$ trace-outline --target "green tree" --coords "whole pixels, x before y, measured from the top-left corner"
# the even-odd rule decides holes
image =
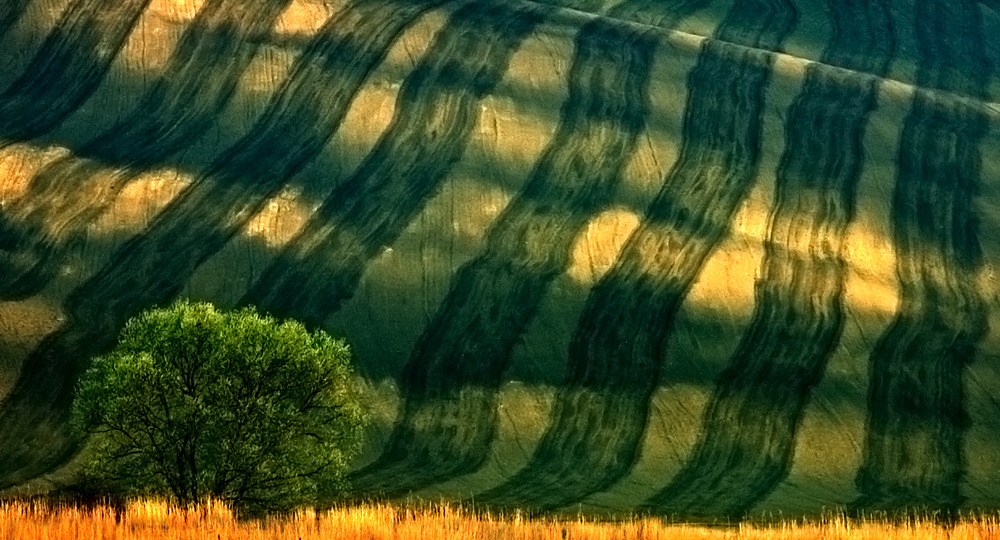
[[[351,384],[349,347],[320,330],[311,333],[298,321],[280,322],[251,308],[222,313],[209,304],[180,302],[168,308],[150,310],[128,321],[113,352],[96,359],[79,382],[72,411],[73,424],[92,438],[83,465],[88,482],[129,495],[168,495],[182,504],[198,503],[210,498],[225,500],[244,513],[286,510],[340,493],[349,461],[359,449],[364,415]]]

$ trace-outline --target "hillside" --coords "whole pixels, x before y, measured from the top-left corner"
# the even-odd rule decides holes
[[[78,444],[64,423],[72,389],[88,358],[108,349],[129,316],[182,295],[228,307],[250,304],[348,339],[375,419],[353,481],[357,496],[414,494],[541,509],[642,510],[705,520],[765,513],[816,513],[835,506],[861,510],[996,508],[1000,501],[1000,235],[1000,13],[997,0],[579,0],[5,0],[0,9],[0,363],[0,489],[45,489],[67,479]]]

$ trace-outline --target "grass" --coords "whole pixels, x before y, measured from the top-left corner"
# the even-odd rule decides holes
[[[766,540],[789,539],[950,539],[959,540],[1000,539],[1000,514],[970,516],[949,527],[930,521],[914,521],[897,525],[875,520],[855,521],[834,517],[814,522],[767,524],[743,524],[728,528],[713,528],[669,523],[653,518],[631,518],[610,522],[581,518],[574,519],[554,518],[528,519],[521,514],[475,513],[446,505],[404,505],[371,504],[343,506],[323,511],[305,510],[284,518],[261,521],[239,521],[224,505],[213,503],[197,508],[181,508],[160,501],[146,500],[131,503],[117,510],[110,506],[85,507],[34,502],[0,502],[0,540],[61,540],[65,539],[124,540],[140,539],[215,540],[231,539],[235,540],[422,539],[622,539],[755,539]]]

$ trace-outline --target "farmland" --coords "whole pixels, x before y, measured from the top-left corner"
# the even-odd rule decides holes
[[[748,516],[927,510],[949,515],[1000,506],[1000,233],[1000,4],[991,0],[8,0],[0,5],[0,496],[21,496],[58,490],[74,482],[82,439],[66,425],[74,386],[93,356],[106,352],[129,317],[182,296],[230,308],[250,304],[343,337],[352,345],[358,383],[374,419],[350,479],[353,497],[471,501],[498,509],[655,515],[706,522]],[[350,511],[395,515],[392,506]]]

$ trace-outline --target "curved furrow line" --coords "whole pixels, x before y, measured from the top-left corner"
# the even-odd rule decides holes
[[[609,17],[670,29],[683,19],[708,6],[711,0],[674,0],[667,2],[660,0],[624,0],[607,11]]]
[[[552,6],[593,14],[600,12],[606,0],[535,0],[539,3]]]
[[[17,21],[23,13],[30,1],[31,0],[6,0],[0,7],[0,38],[2,38],[6,33]]]
[[[290,4],[292,0],[207,0],[180,40],[161,78],[143,98],[136,110],[111,129],[84,146],[78,153],[120,166],[143,169],[155,166],[174,153],[188,146],[192,139],[211,126],[215,117],[229,101],[241,76],[271,32],[278,17]]]
[[[780,50],[781,45],[797,24],[799,15],[793,4],[785,0],[737,0],[733,5],[713,37],[718,40],[758,50],[772,52]]]
[[[854,214],[855,188],[862,169],[862,142],[870,113],[875,105],[875,81],[855,73],[833,74],[828,70],[809,67],[803,89],[792,105],[786,128],[785,151],[780,164],[764,259],[756,286],[754,316],[733,358],[718,380],[692,454],[668,486],[645,503],[649,510],[690,519],[736,518],[772,491],[787,475],[791,464],[796,431],[805,405],[839,340],[844,317],[843,304],[845,274],[844,249],[846,230]],[[828,4],[835,35],[823,54],[823,61],[852,69],[863,66],[884,74],[894,53],[894,42],[890,16],[884,1],[856,0],[830,0]]]
[[[257,51],[260,37],[266,35],[290,0],[210,0],[204,5],[183,35],[162,76],[141,100],[137,108],[112,128],[86,144],[75,155],[58,160],[34,177],[26,195],[6,207],[0,218],[0,298],[7,300],[24,298],[37,292],[54,277],[66,248],[110,205],[117,193],[141,172],[159,164],[194,141],[211,126],[228,101],[245,70]]]
[[[15,141],[28,140],[43,134],[54,128],[89,97],[103,78],[141,14],[151,0],[77,0],[68,8],[19,78],[0,95],[0,147]]]
[[[76,440],[65,424],[72,388],[87,359],[110,346],[125,321],[144,307],[168,301],[180,290],[199,264],[227,243],[285,182],[318,154],[339,125],[355,93],[405,27],[440,1],[415,2],[411,0],[359,0],[346,5],[317,32],[293,65],[293,69],[252,131],[224,154],[212,166],[163,210],[142,236],[131,239],[121,247],[104,268],[73,292],[67,303],[68,319],[60,330],[46,338],[28,358],[20,378],[0,409],[0,440],[10,441],[0,448],[0,487],[8,486],[45,471],[67,459],[76,450]]]
[[[317,327],[347,299],[351,297],[366,267],[385,247],[392,244],[438,189],[455,162],[461,158],[476,123],[482,98],[492,92],[506,70],[510,58],[525,37],[540,23],[548,10],[528,2],[479,0],[457,9],[401,88],[392,122],[357,170],[334,189],[303,229],[284,249],[242,300],[281,316],[292,316]]]
[[[496,395],[513,346],[537,310],[548,284],[567,268],[572,242],[586,223],[611,196],[645,122],[649,76],[657,38],[618,23],[599,18],[583,27],[576,38],[575,53],[569,75],[569,96],[563,106],[557,131],[526,183],[490,229],[483,253],[460,269],[449,294],[415,346],[402,378],[406,404],[382,457],[354,477],[357,485],[368,492],[402,493],[475,470],[486,459],[496,426]]]
[[[962,449],[967,420],[963,390],[964,365],[974,359],[978,342],[986,330],[986,308],[973,279],[982,262],[973,200],[980,182],[981,146],[989,121],[981,112],[961,103],[940,102],[929,92],[918,90],[903,129],[898,158],[898,168],[891,215],[901,297],[895,319],[878,341],[870,359],[867,430],[862,465],[855,481],[862,496],[852,505],[858,510],[954,512],[962,500],[960,489],[964,468]],[[921,87],[954,91],[982,97],[989,77],[978,6],[974,1],[917,0],[915,17],[920,58],[918,78]]]
[[[529,464],[505,484],[476,497],[477,501],[500,505],[523,504],[541,508],[561,507],[608,487],[623,476],[633,464],[647,418],[650,397],[658,381],[664,348],[677,310],[706,258],[725,235],[735,209],[753,184],[757,170],[764,91],[770,78],[772,56],[760,49],[732,46],[730,41],[754,46],[777,46],[795,25],[797,13],[789,2],[739,2],[729,11],[717,34],[724,41],[708,40],[703,46],[696,66],[689,75],[681,154],[639,227],[628,239],[617,262],[591,292],[570,345],[567,384],[559,390],[551,422]]]

